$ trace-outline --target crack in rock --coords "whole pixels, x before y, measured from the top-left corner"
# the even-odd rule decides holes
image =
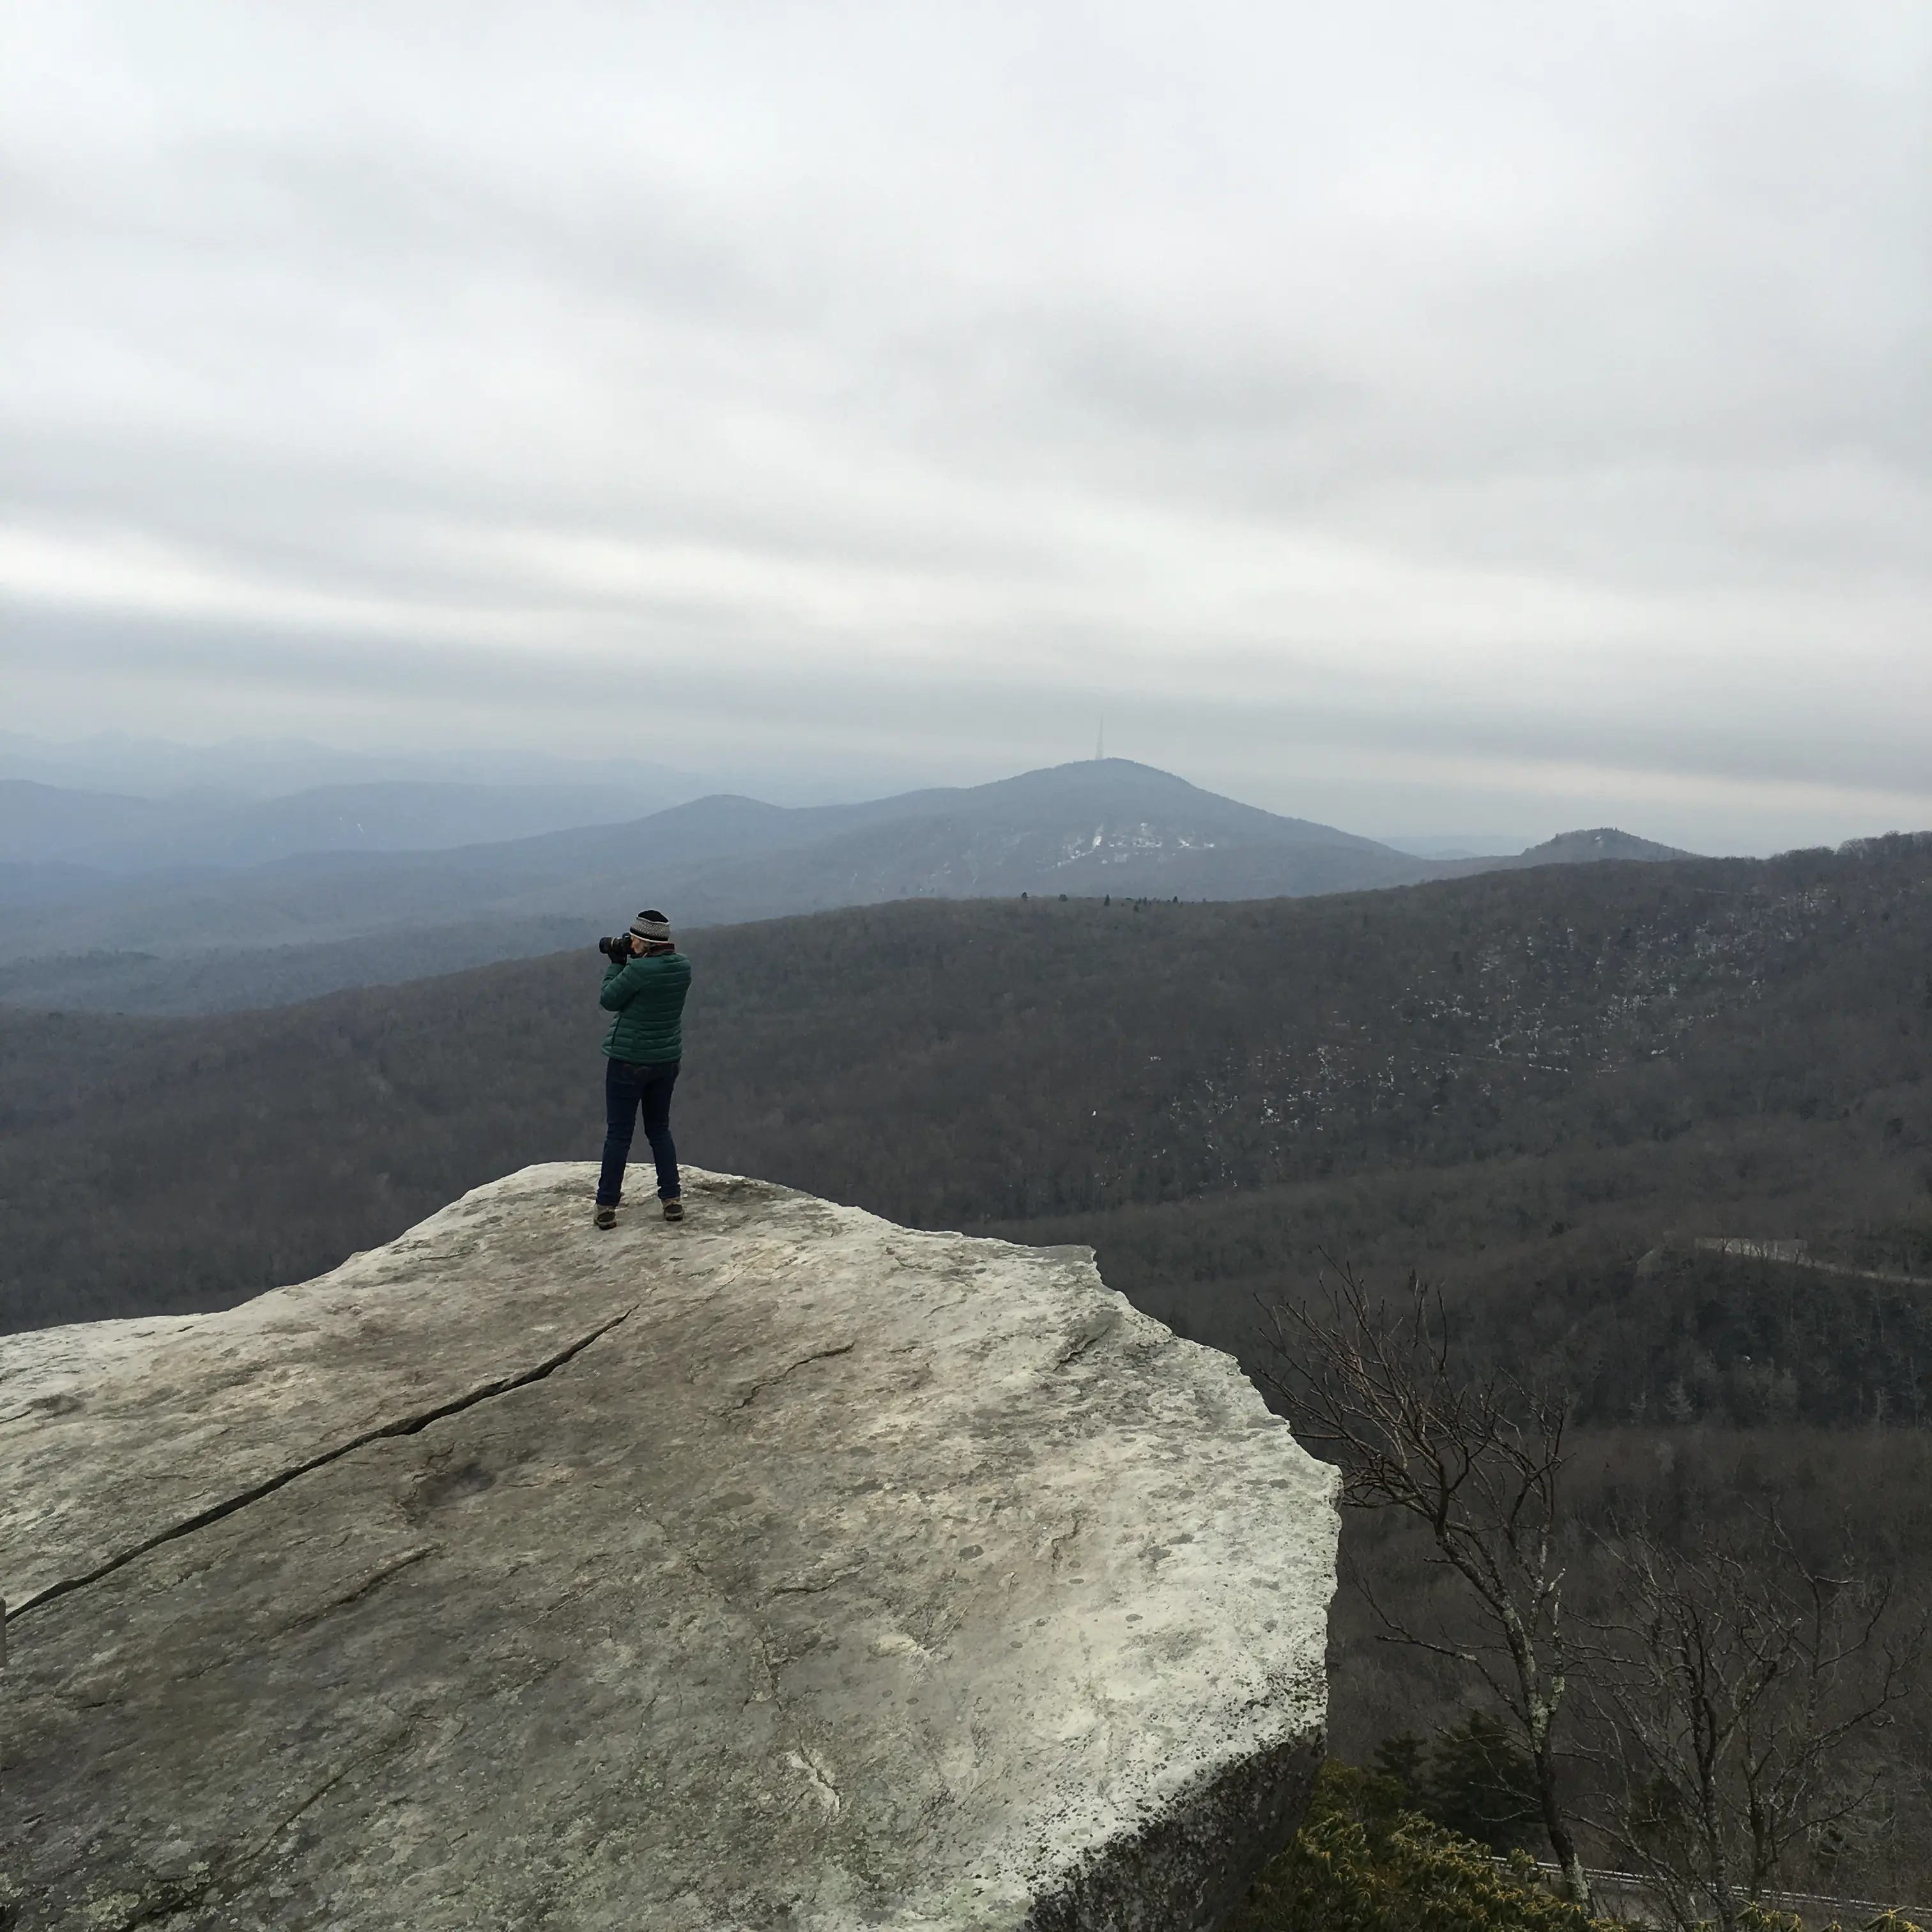
[[[413,1546],[373,1570],[343,1593],[305,1612],[286,1627],[285,1634],[307,1628],[336,1612],[364,1599],[400,1572],[441,1550],[444,1546],[432,1543]]]
[[[1082,1358],[1114,1331],[1118,1324],[1118,1316],[1111,1316],[1082,1328],[1070,1338],[1053,1362],[1055,1370],[1064,1370]]]
[[[22,1616],[69,1594],[90,1586],[154,1550],[200,1531],[277,1492],[301,1477],[318,1470],[374,1442],[418,1433],[435,1422],[544,1378],[629,1317],[641,1304],[635,1303],[528,1370],[494,1379],[425,1411],[375,1426],[186,1517],[118,1553],[79,1576],[58,1580],[4,1610],[4,1622],[9,1624]]]
[[[800,1739],[796,1750],[787,1754],[786,1762],[790,1767],[802,1773],[827,1819],[837,1817],[843,1807],[842,1795],[816,1754]]]
[[[860,1574],[863,1563],[854,1563],[841,1569],[818,1575],[807,1575],[771,1586],[770,1594],[773,1597],[820,1594],[830,1589],[846,1579]]]
[[[748,1406],[760,1393],[778,1384],[797,1370],[814,1362],[831,1359],[850,1353],[856,1345],[850,1341],[814,1352],[791,1364],[776,1376],[754,1383],[736,1404],[740,1409]]]
[[[1048,1538],[1045,1544],[1045,1552],[1051,1570],[1056,1576],[1063,1559],[1063,1546],[1079,1538],[1084,1520],[1082,1511],[1072,1511],[1070,1522],[1066,1528]]]

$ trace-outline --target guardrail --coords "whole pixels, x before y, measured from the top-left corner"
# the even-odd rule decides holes
[[[1782,1889],[1766,1892],[1762,1901],[1768,1907],[1808,1919],[1818,1917],[1864,1924],[1890,1913],[1915,1925],[1932,1928],[1932,1906],[1837,1897]],[[1609,1869],[1586,1868],[1586,1874],[1601,1906],[1610,1904],[1616,1894],[1640,1906],[1656,1891],[1654,1882],[1642,1874]],[[1562,1868],[1552,1861],[1536,1861],[1537,1872],[1556,1890],[1562,1889]],[[1498,1858],[1492,1862],[1507,1870],[1510,1861]]]

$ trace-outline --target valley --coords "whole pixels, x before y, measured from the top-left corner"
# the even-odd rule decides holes
[[[758,1174],[913,1224],[1095,1249],[1104,1280],[1179,1332],[1265,1366],[1263,1311],[1344,1262],[1393,1290],[1413,1268],[1438,1285],[1469,1363],[1567,1392],[1574,1416],[1578,1532],[1629,1511],[1685,1537],[1772,1505],[1808,1548],[1889,1573],[1904,1605],[1932,1602],[1932,838],[1898,837],[1774,859],[1520,868],[1368,893],[1201,904],[1135,897],[926,899],[696,931],[684,941],[696,971],[676,1121],[681,1153],[704,1166]],[[106,1013],[0,1013],[1,1317],[10,1329],[110,1315],[223,1306],[387,1240],[463,1190],[530,1161],[593,1156],[600,1138],[596,955],[587,947],[262,1010],[172,1019]],[[1330,1659],[1336,1750],[1363,1762],[1391,1735],[1445,1728],[1469,1712],[1468,1685],[1446,1664],[1388,1646],[1359,1597],[1338,1598]],[[1922,1708],[1888,1734],[1885,1815],[1858,1855],[1865,1885],[1906,1897],[1932,1883],[1932,1730]],[[1378,1522],[1352,1529],[1349,1545],[1387,1605],[1450,1616],[1424,1551]],[[1577,1602],[1601,1604],[1610,1584],[1583,1544],[1574,1555]]]

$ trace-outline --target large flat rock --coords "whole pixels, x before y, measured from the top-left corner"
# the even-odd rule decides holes
[[[21,1928],[1208,1928],[1294,1826],[1324,1742],[1325,1623],[1336,1531],[1330,1473],[1302,1453],[1227,1357],[1180,1340],[1103,1287],[1087,1254],[918,1232],[766,1184],[687,1172],[688,1221],[590,1227],[592,1169],[547,1166],[478,1190],[390,1246],[223,1315],[87,1326],[0,1339],[0,1586],[10,1605],[0,1688],[0,1894]]]

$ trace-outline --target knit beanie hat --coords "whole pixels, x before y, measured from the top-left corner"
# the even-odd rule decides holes
[[[670,943],[672,932],[668,920],[662,912],[652,908],[642,912],[632,922],[630,930],[633,936],[642,942],[662,944]]]

